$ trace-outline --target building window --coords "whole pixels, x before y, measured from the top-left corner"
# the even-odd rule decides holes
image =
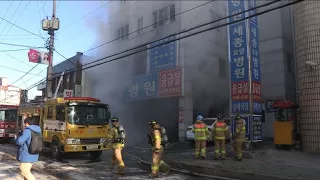
[[[127,25],[123,26],[117,30],[117,34],[118,38],[124,39],[128,39],[129,31],[129,24],[125,24]]]
[[[63,105],[59,105],[57,106],[56,107],[56,119],[59,121],[65,121],[65,106]]]
[[[219,77],[221,78],[225,78],[226,76],[227,71],[226,73],[227,64],[226,61],[225,61],[221,59],[219,59]]]
[[[159,27],[164,25],[165,24],[175,20],[175,4],[171,4],[173,5],[167,6],[163,8],[158,11],[153,12],[153,28],[157,28],[159,23]]]
[[[118,40],[121,36],[121,32],[119,28],[117,31],[117,38]]]
[[[170,21],[174,21],[175,19],[175,4],[171,4],[173,5],[170,5]]]
[[[142,32],[143,26],[143,17],[142,17],[138,19],[138,28],[136,29],[138,29],[137,33],[140,34]]]
[[[158,18],[158,12],[156,11],[157,12],[153,12],[153,28],[157,28]]]
[[[48,106],[47,114],[47,118],[48,120],[52,120],[53,116],[53,107],[52,106]]]

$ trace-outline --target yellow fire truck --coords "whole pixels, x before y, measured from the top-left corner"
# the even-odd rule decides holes
[[[110,149],[110,147],[105,147],[104,143],[106,140],[107,134],[110,128],[109,125],[110,114],[109,105],[101,103],[99,99],[88,97],[69,97],[67,98],[60,98],[48,99],[42,107],[38,105],[36,106],[21,106],[19,109],[20,120],[22,121],[27,117],[32,117],[34,123],[39,125],[41,127],[43,135],[44,146],[51,149],[53,157],[57,159],[62,158],[63,153],[76,152],[87,152],[95,159],[101,157],[102,151]]]

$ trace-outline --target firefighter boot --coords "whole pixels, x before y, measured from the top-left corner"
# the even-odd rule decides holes
[[[156,174],[150,173],[149,176],[151,178],[157,178],[158,176],[158,174]]]
[[[125,167],[123,166],[119,166],[117,172],[115,173],[120,174],[124,174],[124,171]]]

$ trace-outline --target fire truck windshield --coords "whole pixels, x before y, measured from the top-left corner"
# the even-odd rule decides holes
[[[95,106],[88,106],[80,105],[77,105],[73,106],[69,106],[68,109],[68,121],[70,124],[79,125],[103,125],[108,124],[109,118],[109,111],[107,107]]]
[[[2,121],[15,122],[17,119],[17,110],[0,110],[0,121]]]

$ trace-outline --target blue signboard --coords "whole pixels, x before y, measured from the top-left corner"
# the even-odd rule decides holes
[[[242,12],[246,11],[245,10],[245,0],[228,0],[228,14],[231,15],[236,14]],[[237,20],[242,19],[246,16],[244,15],[246,14],[242,13],[241,14],[234,16],[230,18],[229,17],[229,22],[232,22]]]
[[[258,25],[258,21],[257,17],[252,17],[248,22],[249,31],[250,37],[250,51],[252,66],[252,70],[251,74],[253,91],[253,114],[261,114],[262,112],[261,95],[261,91],[260,62],[259,42]],[[251,9],[255,7],[256,7],[256,0],[249,0],[248,3],[248,8]],[[248,13],[253,16],[256,12],[256,10],[252,10]]]
[[[170,41],[175,39],[175,36],[173,36],[150,44],[150,46],[155,48],[150,49],[149,54],[149,72],[156,72],[162,70],[175,68],[177,64],[177,41],[172,42],[155,47],[154,46]]]
[[[125,92],[123,98],[126,101],[137,100],[154,98],[158,97],[159,81],[159,77],[158,73],[152,73],[154,74],[150,74],[139,76],[132,78],[131,82],[128,88]]]
[[[244,119],[246,123],[246,127],[245,125],[246,129],[245,136],[249,141],[250,139],[250,116],[242,116],[242,119]],[[235,116],[232,116],[232,134],[234,134],[236,129],[236,120]]]
[[[262,116],[257,115],[253,115],[255,116],[252,116],[252,126],[253,126],[252,130],[254,131],[252,133],[253,139],[251,140],[256,141],[261,141],[262,139]]]
[[[228,29],[229,37],[229,54],[230,68],[232,99],[232,113],[234,114],[238,113],[243,114],[248,114],[250,105],[249,100],[249,67],[247,41],[247,31],[246,22],[242,21],[235,24],[229,25]],[[228,14],[231,15],[246,11],[245,10],[245,0],[228,0]],[[229,22],[231,22],[242,19],[246,16],[243,12],[242,14],[234,16],[229,18]]]

